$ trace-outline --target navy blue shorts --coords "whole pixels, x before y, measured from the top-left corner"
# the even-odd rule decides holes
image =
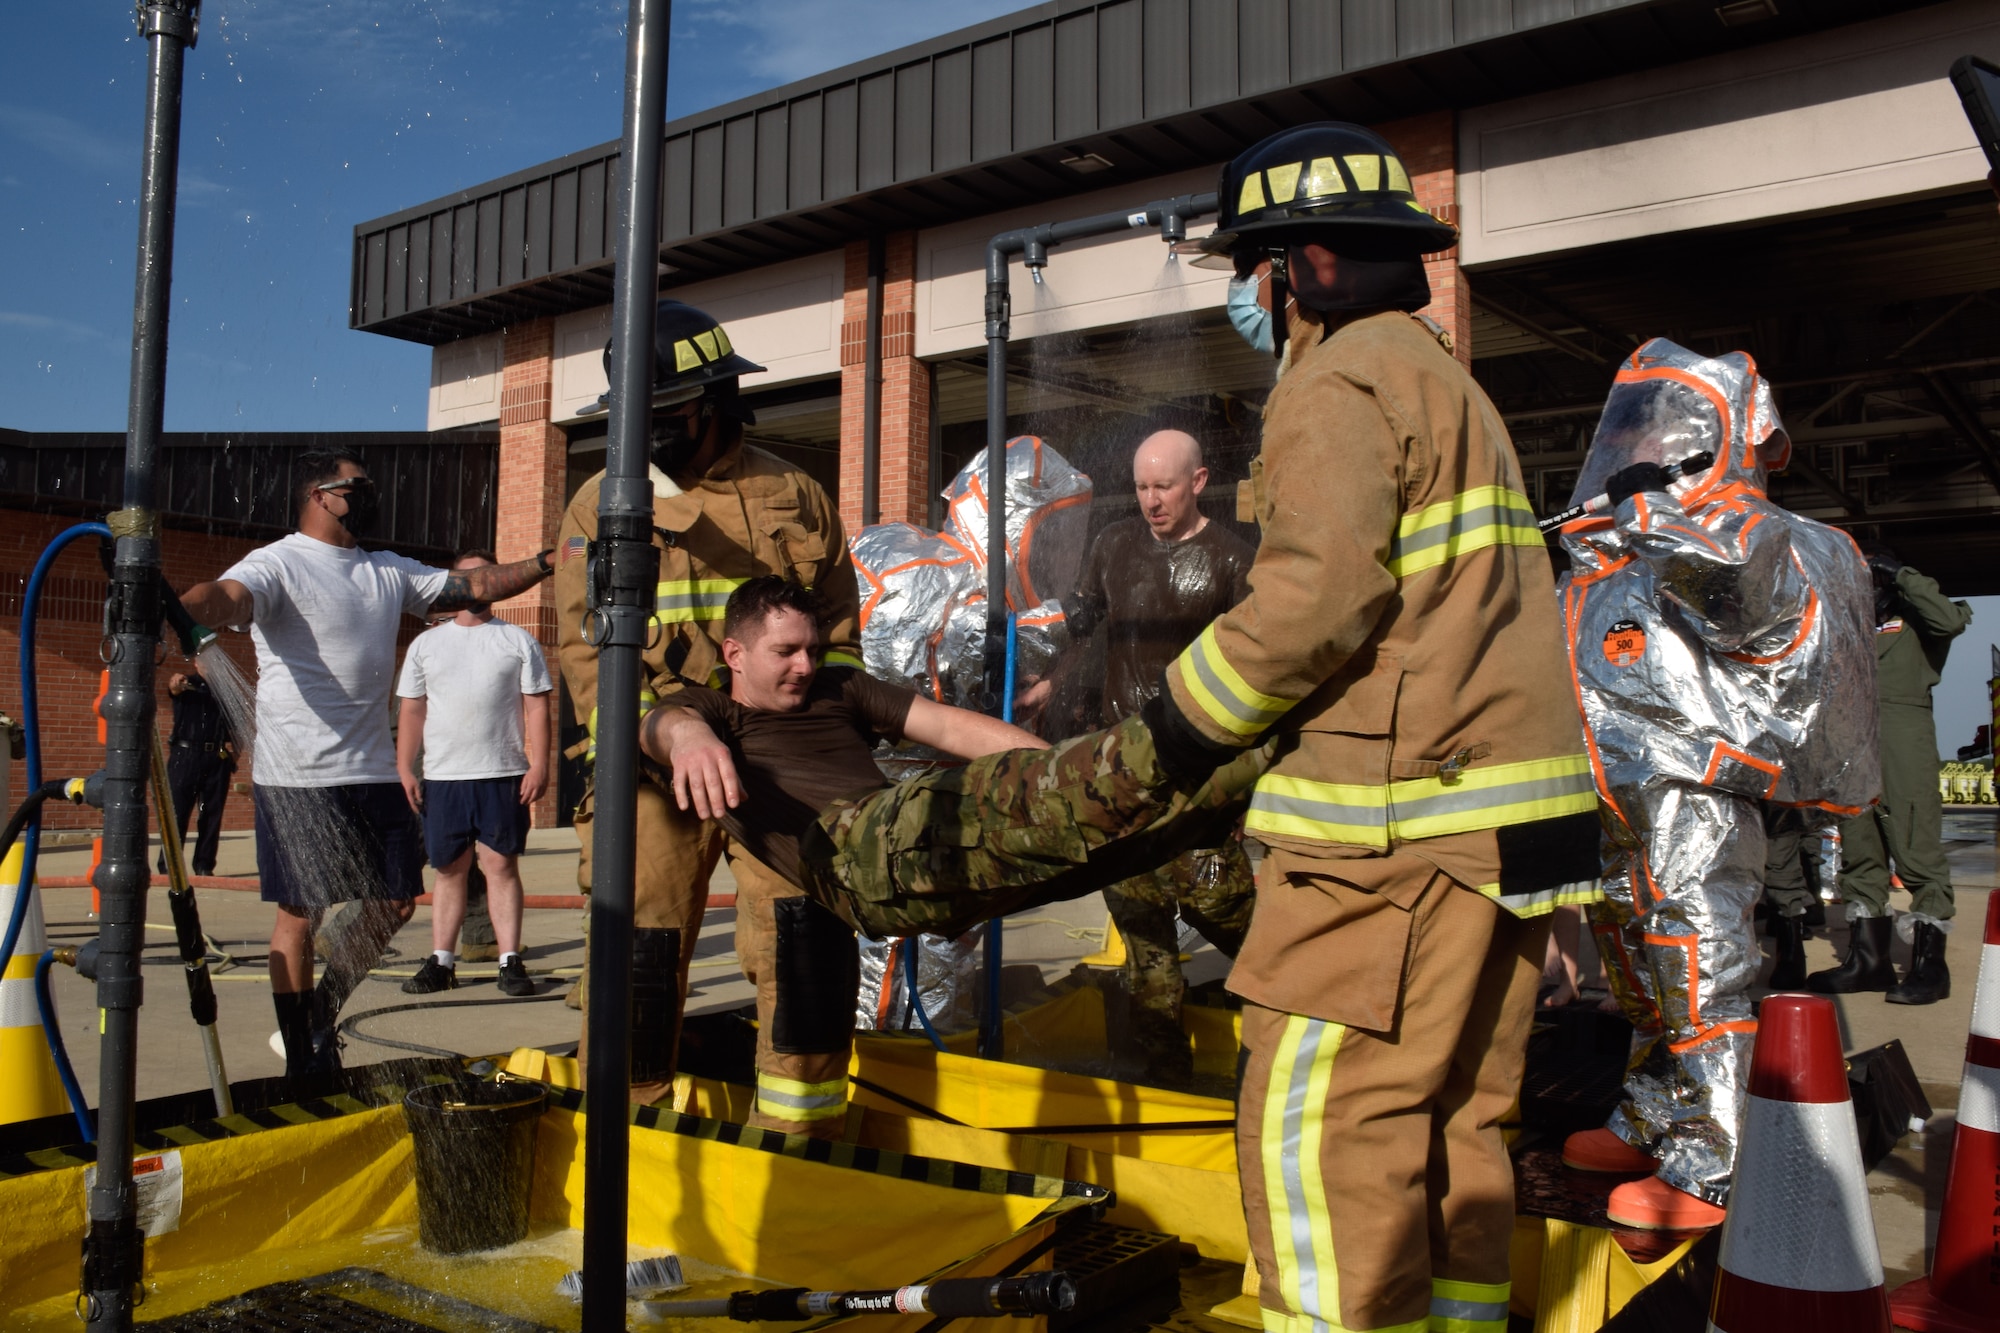
[[[425,844],[432,867],[448,867],[477,842],[503,856],[517,856],[524,850],[531,823],[531,810],[519,800],[522,777],[517,776],[457,781],[425,780],[423,787]]]
[[[360,899],[410,899],[423,892],[421,829],[399,783],[390,782],[316,788],[252,787],[257,860],[262,900],[303,909],[323,909],[334,903]]]

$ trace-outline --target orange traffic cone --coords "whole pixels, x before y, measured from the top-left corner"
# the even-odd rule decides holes
[[[34,974],[37,962],[48,946],[39,897],[32,894],[13,957],[5,960],[4,979],[0,979],[0,1124],[65,1114],[70,1108],[41,1024],[35,993]],[[0,924],[9,918],[16,894],[30,891],[21,881],[25,850],[18,840],[0,866]]]
[[[1834,1006],[1827,998],[1778,994],[1763,1001],[1753,1056],[1743,1133],[1722,1238],[1710,1319],[1711,1333],[1764,1333],[1779,1329],[1809,1329],[1819,1333],[1890,1333],[1889,1311]]]
[[[1982,954],[1967,1045],[1950,1173],[1944,1195],[1930,1275],[1898,1288],[1890,1302],[1897,1323],[1919,1333],[2000,1333],[2000,891],[1989,895]]]

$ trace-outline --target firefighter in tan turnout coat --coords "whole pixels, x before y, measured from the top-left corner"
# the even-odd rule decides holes
[[[856,581],[838,513],[820,486],[793,466],[743,442],[743,427],[755,419],[738,397],[738,376],[764,369],[735,353],[723,328],[702,311],[665,299],[657,308],[652,443],[655,543],[661,548],[656,633],[644,655],[644,709],[688,683],[717,684],[722,620],[729,593],[749,578],[776,573],[817,589],[826,610],[826,664],[860,667]],[[757,1110],[751,1123],[792,1132],[832,1136],[844,1125],[857,956],[851,930],[728,839],[720,825],[678,810],[664,782],[645,781],[638,791],[632,1099],[652,1101],[670,1088],[688,969],[717,861],[726,851],[738,887],[737,948],[758,1003]],[[590,728],[585,755],[594,753],[598,653],[588,638],[588,554],[596,529],[601,473],[582,485],[563,517],[555,578],[561,667],[578,718]],[[576,814],[584,888],[591,882],[591,794],[588,790]],[[845,984],[845,1006],[823,1002]]]
[[[1257,783],[1244,829],[1265,845],[1255,916],[1228,985],[1245,999],[1243,1036],[1250,1055],[1239,1108],[1239,1163],[1267,1331],[1460,1329],[1504,1333],[1514,1186],[1499,1123],[1518,1090],[1551,906],[1594,897],[1600,825],[1544,546],[1500,415],[1417,310],[1429,300],[1421,254],[1449,247],[1455,233],[1417,205],[1404,167],[1387,142],[1353,125],[1322,123],[1279,133],[1224,169],[1220,225],[1204,247],[1237,260],[1231,318],[1253,343],[1269,344],[1239,298],[1256,283],[1288,333],[1252,485],[1262,534],[1246,599],[1210,625],[1167,670],[1168,722],[1222,748],[1278,736],[1278,759]]]

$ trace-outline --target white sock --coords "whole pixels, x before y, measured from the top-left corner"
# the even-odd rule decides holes
[[[434,950],[434,956],[437,962],[443,967],[450,969],[455,967],[455,953],[450,950]]]
[[[517,960],[520,955],[516,952],[511,951],[501,955],[499,962],[500,966],[504,967],[511,960]]]

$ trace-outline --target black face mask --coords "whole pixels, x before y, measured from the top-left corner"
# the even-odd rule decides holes
[[[345,501],[345,512],[336,519],[350,535],[358,539],[372,532],[380,512],[379,494],[371,487],[351,487],[343,493],[341,498]]]
[[[670,477],[684,473],[699,450],[711,416],[705,406],[691,419],[680,413],[655,416],[650,431],[650,454],[653,464]]]

